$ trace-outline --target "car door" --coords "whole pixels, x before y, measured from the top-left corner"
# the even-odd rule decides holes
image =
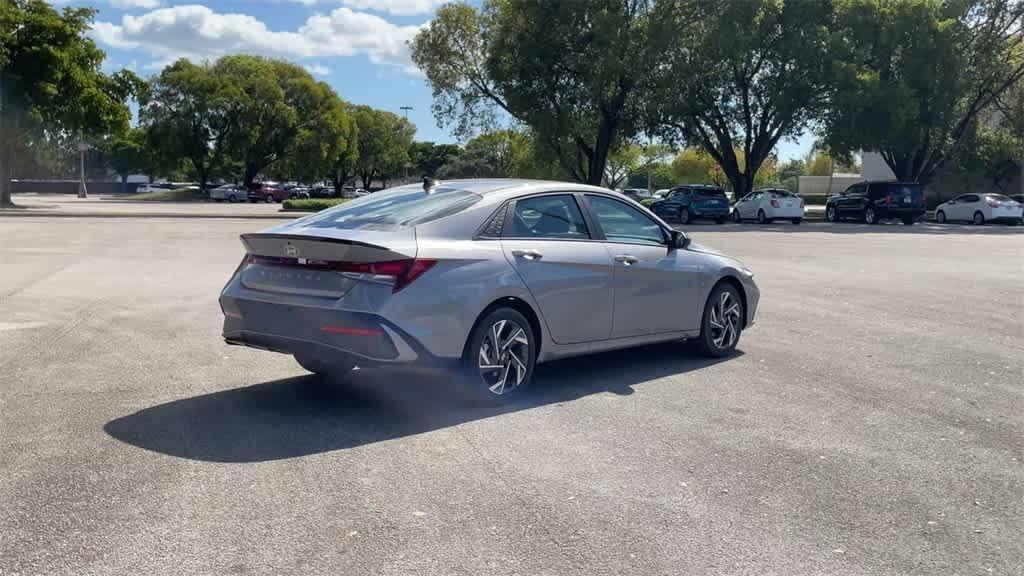
[[[743,219],[750,219],[756,217],[757,211],[760,205],[760,200],[762,196],[762,192],[753,192],[744,198],[740,214]]]
[[[852,185],[840,198],[836,210],[846,216],[862,211],[866,202],[866,186],[863,184]]]
[[[606,251],[614,262],[614,307],[611,336],[616,338],[694,329],[699,326],[698,305],[692,305],[699,297],[700,263],[692,252],[669,247],[669,236],[659,223],[635,208],[613,198],[597,194],[586,194],[585,199],[593,221],[604,239]]]
[[[975,211],[979,210],[980,196],[975,194],[968,194],[960,197],[955,206],[956,206],[954,219],[967,221],[968,220],[972,220]]]
[[[501,242],[505,256],[523,280],[537,304],[552,339],[557,343],[567,344],[606,339],[610,336],[612,324],[613,290],[612,260],[601,241],[593,239],[575,195],[567,193],[532,196],[516,199],[510,207]]]

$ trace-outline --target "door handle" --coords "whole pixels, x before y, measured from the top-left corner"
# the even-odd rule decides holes
[[[627,254],[620,255],[616,255],[614,258],[615,261],[627,266],[629,266],[638,263],[639,259],[631,255]]]
[[[542,258],[542,253],[536,250],[532,249],[512,249],[512,254],[517,257],[521,257],[528,260],[538,260]]]

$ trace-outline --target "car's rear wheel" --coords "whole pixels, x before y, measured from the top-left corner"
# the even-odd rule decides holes
[[[354,368],[354,364],[350,362],[342,360],[336,360],[326,361],[316,358],[297,354],[293,356],[298,364],[308,371],[321,376],[340,377],[348,374]]]
[[[979,211],[975,211],[973,218],[973,223],[976,225],[985,225],[985,216]]]
[[[272,194],[268,194],[265,198],[265,202],[268,203],[273,203],[275,200],[273,195]]]
[[[874,208],[872,206],[868,206],[865,210],[863,216],[864,222],[868,224],[877,224],[877,215]]]
[[[715,287],[708,298],[704,309],[700,335],[697,342],[698,348],[701,354],[712,357],[721,357],[731,354],[734,350],[739,340],[744,324],[744,313],[743,302],[736,287],[727,282],[722,282]]]
[[[734,209],[732,213],[732,220],[737,223],[741,223],[741,217],[737,209]]]
[[[690,221],[690,214],[688,208],[684,207],[680,209],[678,217],[679,222],[683,224],[688,224]]]
[[[940,210],[936,212],[935,217],[936,222],[941,224],[945,223],[947,218],[946,217],[945,212],[941,210]]]
[[[790,221],[792,221],[792,224],[797,225],[801,224],[802,220],[802,218],[794,218]]]
[[[771,222],[771,219],[767,218],[765,213],[763,209],[759,209],[757,216],[757,220],[759,224],[766,224]]]
[[[825,219],[829,222],[837,222],[837,214],[836,209],[834,205],[828,205],[826,208]]]
[[[530,383],[535,363],[536,340],[530,324],[522,314],[511,308],[501,307],[490,312],[475,325],[463,358],[463,364],[467,379],[480,398],[493,402],[504,402],[515,396]]]

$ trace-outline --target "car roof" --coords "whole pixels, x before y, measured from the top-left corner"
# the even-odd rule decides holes
[[[543,180],[500,178],[490,179],[472,179],[440,180],[436,181],[436,187],[440,189],[466,191],[486,197],[505,196],[511,196],[523,193],[549,191],[578,191],[614,193],[607,188],[571,182]],[[422,188],[422,184],[417,183],[397,187],[391,189],[408,188]]]

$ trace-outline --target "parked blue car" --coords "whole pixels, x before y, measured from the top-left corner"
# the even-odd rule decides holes
[[[711,185],[683,185],[674,187],[668,192],[664,199],[655,202],[650,205],[650,209],[656,214],[665,219],[675,219],[685,224],[699,218],[712,219],[717,223],[722,224],[730,214],[730,205],[724,190],[720,187]]]

